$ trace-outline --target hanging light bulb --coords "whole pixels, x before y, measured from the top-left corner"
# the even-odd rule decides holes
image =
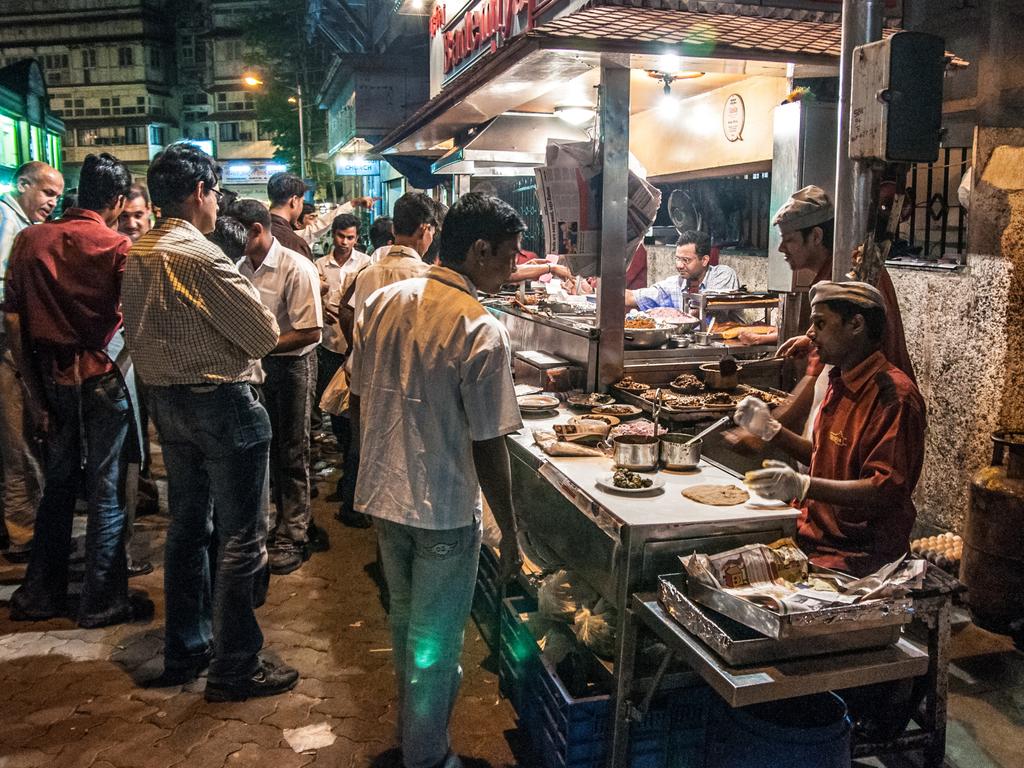
[[[659,113],[666,118],[673,118],[679,113],[680,107],[679,99],[674,97],[671,92],[671,85],[673,78],[667,74],[662,78],[663,86],[663,94],[658,106]]]

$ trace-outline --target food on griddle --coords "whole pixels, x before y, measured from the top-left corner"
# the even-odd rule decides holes
[[[627,469],[617,469],[613,476],[613,483],[615,487],[627,489],[642,489],[652,487],[653,481]]]
[[[614,397],[601,393],[575,393],[567,396],[566,401],[571,407],[582,408],[591,408],[598,405],[610,404],[614,402]]]
[[[615,405],[603,405],[594,408],[592,413],[617,416],[627,416],[640,412],[635,406],[614,404]]]
[[[657,327],[655,320],[647,317],[637,317],[639,318],[625,320],[624,326],[626,330],[651,330]]]
[[[726,392],[717,392],[706,395],[704,401],[707,406],[727,405],[731,405],[734,403],[734,399]]]
[[[657,307],[644,311],[648,316],[654,319],[670,323],[677,323],[692,322],[698,319],[678,309],[670,307]]]
[[[722,330],[719,326],[715,328],[716,332],[720,333],[721,337],[726,340],[738,338],[741,333],[747,332],[757,335],[763,335],[776,331],[775,326],[767,325],[751,325],[747,326],[738,326]]]
[[[634,380],[631,376],[627,375],[614,385],[615,387],[630,391],[642,391],[647,389],[648,385]]]
[[[738,371],[738,365],[736,359],[730,355],[724,355],[719,361],[718,366],[719,372],[723,377],[736,375]]]
[[[684,373],[676,377],[672,382],[672,386],[684,394],[691,395],[699,394],[704,389],[703,384],[697,376],[688,373]]]

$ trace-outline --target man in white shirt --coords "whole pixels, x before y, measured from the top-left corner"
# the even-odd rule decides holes
[[[350,313],[341,313],[339,324],[343,331],[351,336],[351,329],[368,297],[379,288],[406,279],[423,275],[430,269],[421,256],[430,249],[438,223],[439,205],[423,192],[411,192],[404,195],[396,201],[393,220],[394,243],[380,259],[356,275],[348,305]],[[336,518],[348,527],[368,527],[370,521],[366,516],[356,512],[353,507],[359,465],[358,444],[353,444],[345,459],[340,487],[341,504]]]
[[[260,201],[240,200],[232,206],[231,215],[246,227],[248,237],[245,257],[239,262],[239,271],[258,289],[263,305],[274,314],[281,332],[278,344],[261,362],[265,376],[262,389],[272,428],[270,467],[276,513],[271,522],[268,538],[269,565],[272,573],[283,574],[296,570],[309,555],[308,537],[311,520],[310,499],[310,420],[317,362],[315,351],[320,341],[323,323],[319,279],[316,269],[304,256],[282,246],[271,233],[270,212]]]
[[[351,410],[357,430],[360,423],[361,469],[355,508],[376,518],[381,557],[390,592],[390,624],[399,695],[399,740],[405,768],[456,768],[462,764],[450,748],[448,722],[461,677],[459,658],[475,582],[481,537],[481,488],[501,530],[501,578],[509,578],[520,568],[505,435],[522,428],[511,372],[511,352],[507,331],[478,303],[476,290],[497,291],[512,272],[525,226],[512,207],[493,197],[471,192],[460,199],[446,215],[439,264],[421,276],[384,287],[371,296],[357,318],[351,360]],[[396,210],[396,233],[401,231]]]
[[[351,213],[342,213],[335,217],[331,227],[333,248],[328,254],[316,260],[315,265],[320,277],[325,312],[338,316],[339,304],[354,280],[357,273],[371,263],[370,256],[354,248],[359,237],[359,219]],[[314,403],[315,409],[326,387],[342,365],[349,348],[349,343],[337,322],[324,324],[322,341],[317,349],[318,365],[316,395]],[[337,439],[339,451],[344,457],[351,448],[352,436],[349,418],[339,415],[330,415],[332,430]],[[340,498],[340,482],[338,492]]]

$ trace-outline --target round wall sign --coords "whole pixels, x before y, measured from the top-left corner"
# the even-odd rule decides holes
[[[743,139],[742,134],[745,124],[745,106],[742,97],[737,94],[732,94],[727,97],[724,105],[722,118],[724,134],[729,142],[735,142]]]

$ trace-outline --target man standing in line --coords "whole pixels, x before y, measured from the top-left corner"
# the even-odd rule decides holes
[[[0,327],[0,474],[3,516],[0,520],[0,549],[6,550],[5,558],[11,562],[26,563],[30,556],[32,532],[42,488],[42,473],[27,436],[28,425],[24,409],[24,391],[11,355],[5,331]],[[64,188],[64,180],[58,170],[42,162],[33,161],[22,165],[14,173],[14,189],[0,197],[0,302],[4,301],[6,272],[15,237],[31,225],[45,221],[55,209]]]
[[[55,222],[28,229],[19,234],[10,258],[4,306],[5,324],[14,360],[26,387],[26,404],[40,430],[47,434],[48,457],[44,492],[36,520],[32,553],[24,582],[10,599],[13,620],[41,620],[64,614],[74,509],[80,485],[85,482],[88,505],[85,578],[78,610],[78,626],[90,629],[152,616],[153,604],[147,599],[129,599],[124,542],[124,483],[129,447],[134,445],[134,421],[126,382],[107,348],[121,327],[121,283],[130,239],[114,230],[132,179],[126,167],[110,154],[87,155],[81,171],[78,204]]]
[[[312,525],[310,503],[310,419],[317,366],[316,350],[321,338],[323,322],[319,275],[314,265],[300,254],[283,246],[271,233],[271,214],[261,202],[249,199],[236,202],[230,212],[247,230],[246,256],[239,263],[239,270],[257,289],[264,305],[275,317],[281,332],[279,342],[261,362],[265,378],[262,388],[272,427],[270,466],[276,512],[272,519],[268,544],[271,573],[286,574],[298,569],[307,558],[311,548],[326,549],[324,533]]]
[[[163,214],[160,224],[140,239],[130,251],[125,272],[123,303],[128,340],[138,371],[146,383],[151,413],[159,434],[167,468],[170,521],[165,555],[166,629],[163,673],[151,685],[180,685],[195,679],[206,666],[210,668],[205,695],[212,702],[278,694],[295,687],[299,673],[260,656],[264,640],[253,610],[257,581],[266,566],[270,421],[252,386],[254,364],[277,345],[279,333],[274,316],[262,305],[258,292],[219,248],[203,237],[214,230],[218,206],[216,162],[196,147],[178,143],[155,156],[146,178],[152,198]],[[208,550],[215,514],[218,534],[217,577],[211,590]]]
[[[430,268],[423,258],[430,249],[439,223],[437,203],[423,192],[413,192],[405,194],[396,201],[394,211],[394,243],[379,261],[362,270],[352,283],[347,305],[350,312],[339,312],[339,325],[343,332],[351,336],[351,330],[369,295],[379,288],[403,280],[424,275]],[[336,518],[348,527],[368,528],[371,522],[367,516],[355,511],[354,502],[359,463],[358,442],[354,441],[345,459],[340,487],[341,502]],[[343,414],[340,418],[349,418]]]
[[[370,263],[370,256],[355,249],[359,234],[359,221],[353,214],[340,214],[334,220],[332,227],[333,248],[328,254],[318,259],[315,263],[322,285],[327,289],[324,298],[325,310],[335,316],[339,314],[339,305],[358,272]],[[324,390],[342,365],[349,348],[348,341],[336,321],[324,325],[321,345],[317,349],[318,364],[316,395],[313,408],[317,408]],[[344,456],[351,450],[352,438],[349,418],[339,415],[330,415],[332,430],[337,439],[339,452]],[[340,500],[340,484],[334,500]]]
[[[522,427],[511,374],[511,353],[507,332],[477,301],[477,290],[497,291],[511,274],[525,226],[513,208],[494,197],[473,193],[463,196],[446,215],[440,251],[440,263],[420,277],[397,282],[375,293],[357,317],[351,361],[351,412],[357,429],[361,421],[361,469],[355,508],[376,518],[382,561],[391,596],[389,617],[399,696],[399,738],[405,768],[457,768],[462,763],[451,750],[448,723],[461,678],[459,658],[475,582],[481,538],[481,488],[502,532],[500,565],[502,578],[510,578],[520,567],[512,502],[509,458],[504,436]],[[396,207],[396,232],[407,232]]]
[[[271,176],[268,182],[267,191],[272,219],[272,234],[284,247],[299,253],[312,262],[313,256],[310,244],[327,231],[334,216],[344,213],[351,213],[355,207],[370,208],[373,204],[375,198],[359,197],[331,209],[328,213],[317,217],[312,223],[299,227],[299,223],[303,213],[304,197],[309,188],[300,177],[292,173],[280,172]]]

